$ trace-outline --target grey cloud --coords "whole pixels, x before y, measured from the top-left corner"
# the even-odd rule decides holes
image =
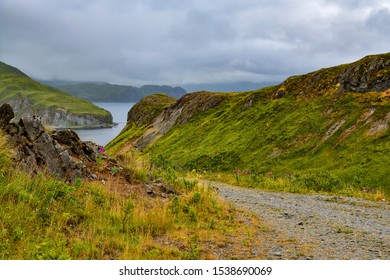
[[[385,0],[364,1],[360,0],[337,1],[333,0],[301,1],[273,0],[212,1],[206,0],[178,1],[136,0],[132,1],[116,0],[61,1],[57,0],[1,0],[0,5],[0,60],[15,65],[34,77],[82,80],[100,80],[138,85],[146,83],[168,84],[237,82],[241,81],[260,82],[283,78],[290,75],[303,73],[323,67],[351,61],[368,54],[389,51],[389,6]]]
[[[383,34],[383,35],[388,36],[389,36],[390,32],[390,9],[386,8],[382,8],[382,9],[372,12],[366,21],[366,26],[371,29]]]

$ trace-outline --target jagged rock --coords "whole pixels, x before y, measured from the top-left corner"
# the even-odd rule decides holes
[[[353,64],[344,70],[337,78],[337,80],[341,85],[338,91],[338,93],[349,91],[359,92],[362,93],[372,91],[378,91],[376,92],[384,91],[390,87],[390,81],[388,72],[383,71],[390,68],[390,58],[382,58],[378,57],[376,58],[367,60],[367,62],[363,61],[362,63],[358,64]]]
[[[90,154],[96,152],[97,152],[87,148],[86,151],[83,151],[83,143],[78,136],[76,132],[72,131],[73,130],[65,129],[67,130],[55,131],[53,134],[53,139],[57,141],[60,145],[65,145],[69,147],[70,147],[69,152],[73,155],[79,155],[85,153],[83,152],[87,152]]]
[[[167,194],[174,194],[175,192],[172,188],[167,185],[161,178],[160,178],[155,181],[155,185],[160,188],[161,188],[162,191]]]
[[[57,131],[53,134],[53,138],[59,142],[61,144],[69,145],[70,146],[75,143],[77,143],[81,141],[77,133],[69,129],[64,130]]]
[[[146,193],[150,196],[153,197],[157,196],[156,195],[154,191],[153,192],[153,187],[149,185],[146,184],[144,185]]]
[[[25,170],[32,173],[48,173],[55,177],[69,182],[73,182],[78,178],[82,177],[89,178],[91,173],[85,163],[96,161],[99,146],[91,142],[82,142],[74,131],[69,130],[52,132],[45,131],[39,117],[29,117],[20,119],[18,123],[14,123],[10,122],[12,114],[9,105],[3,105],[0,109],[5,114],[0,114],[0,121],[2,129],[8,137],[10,147],[15,151],[14,156],[14,160]]]
[[[146,193],[150,196],[153,197],[160,196],[164,198],[167,198],[169,194],[176,194],[175,190],[174,190],[170,187],[160,178],[151,183],[152,184],[144,184],[144,188]]]
[[[39,118],[40,117],[32,116],[34,117],[29,117],[22,119],[20,119],[18,124],[20,128],[24,129],[25,133],[25,136],[31,141],[35,141],[44,132],[44,128]]]
[[[70,168],[71,163],[71,159],[69,154],[67,150],[65,150],[61,155],[61,160],[63,164],[64,167],[66,168]]]
[[[166,184],[162,184],[162,188],[164,192],[165,193],[170,194],[174,194],[175,192],[174,190],[167,185]]]

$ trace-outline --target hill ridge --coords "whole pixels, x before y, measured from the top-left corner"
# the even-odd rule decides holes
[[[390,112],[390,53],[366,57],[356,62],[323,69],[303,75],[290,77],[279,85],[242,93],[220,93],[200,92],[187,94],[172,104],[166,104],[165,109],[141,127],[137,127],[131,118],[121,134],[108,145],[108,149],[121,154],[132,148],[137,148],[150,156],[154,163],[168,162],[177,169],[228,173],[232,175],[232,170],[245,170],[255,178],[265,178],[271,170],[274,177],[286,178],[289,176],[299,181],[301,185],[319,190],[337,188],[339,184],[346,188],[350,185],[360,188],[373,189],[390,192],[390,182],[387,177],[390,160],[384,155],[390,152],[389,130]],[[142,109],[143,100],[138,106],[134,106],[128,114],[137,116],[137,110]],[[148,104],[149,109],[154,104]]]
[[[145,85],[138,87],[127,85],[112,84],[106,82],[102,83],[96,82],[81,82],[65,84],[60,84],[48,81],[44,81],[44,83],[51,85],[58,89],[66,91],[75,96],[93,102],[138,102],[144,97],[151,94],[164,93],[176,98],[178,98],[187,93],[182,87],[174,87],[166,85]]]

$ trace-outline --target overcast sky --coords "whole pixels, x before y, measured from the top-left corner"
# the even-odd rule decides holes
[[[308,1],[274,0],[102,0],[0,0],[0,60],[17,67],[34,78],[99,81],[131,85],[156,84],[182,85],[200,83],[260,82],[279,81],[290,75],[301,74],[325,67],[354,61],[366,55],[390,51],[390,0],[312,0]]]

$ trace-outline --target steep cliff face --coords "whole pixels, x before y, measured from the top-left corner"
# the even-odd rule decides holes
[[[32,117],[35,116],[39,116],[43,125],[47,127],[58,128],[80,128],[84,127],[93,128],[112,127],[113,119],[110,113],[102,115],[80,114],[79,112],[78,114],[72,113],[65,109],[61,108],[34,108],[33,103],[28,99],[11,99],[6,102],[11,105],[15,113],[15,120],[17,121],[22,118]]]
[[[113,125],[111,113],[87,101],[73,97],[73,96],[37,82],[31,79],[19,70],[4,63],[0,62],[0,105],[7,103],[11,105],[15,113],[16,120],[27,117],[39,116],[45,126],[61,128],[98,127],[109,127]]]

